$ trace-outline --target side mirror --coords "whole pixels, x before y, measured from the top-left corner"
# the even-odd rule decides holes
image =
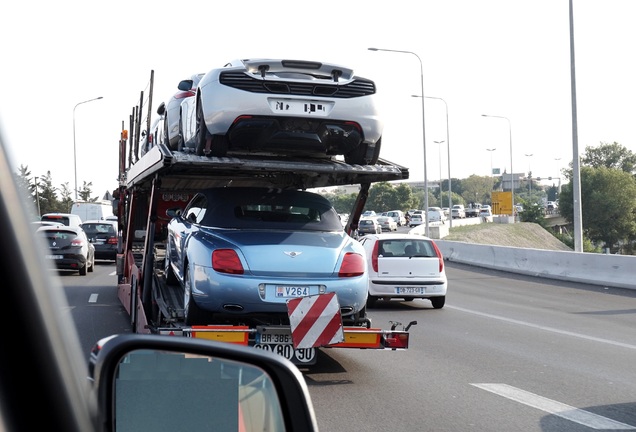
[[[179,217],[181,214],[182,210],[179,208],[171,208],[166,210],[166,215],[172,219],[172,218]]]
[[[89,369],[93,383],[93,394],[97,401],[101,426],[108,431],[124,431],[151,430],[156,432],[182,430],[209,430],[212,424],[214,430],[251,431],[275,430],[279,431],[317,431],[318,427],[309,393],[304,378],[296,366],[282,356],[262,350],[220,342],[174,336],[125,334],[111,337],[99,342],[91,353]]]
[[[193,80],[189,79],[191,80],[182,80],[178,85],[178,89],[182,91],[188,91],[192,89],[194,84]]]
[[[157,114],[160,114],[158,115],[163,116],[166,111],[166,109],[165,102],[161,102],[157,109]]]

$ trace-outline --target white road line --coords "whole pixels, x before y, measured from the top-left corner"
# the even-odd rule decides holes
[[[504,384],[492,384],[486,383],[474,384],[471,385],[526,405],[533,407],[551,414],[577,423],[593,429],[608,430],[636,430],[636,427],[626,424],[561,403],[508,385]]]
[[[94,294],[96,293],[92,294],[91,294],[88,301],[90,303],[96,303],[98,299],[98,294]]]
[[[495,315],[479,312],[472,310],[454,306],[446,305],[446,308],[454,309],[472,314],[486,317],[503,321],[526,326],[551,332],[575,337],[579,338],[626,348],[636,350],[636,345],[629,344],[610,340],[573,332],[567,331],[523,321],[517,320]]]

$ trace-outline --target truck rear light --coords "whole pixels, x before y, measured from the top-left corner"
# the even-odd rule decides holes
[[[360,254],[349,252],[345,254],[341,267],[338,274],[339,277],[356,277],[364,274],[365,270],[365,263],[363,258]]]
[[[392,349],[407,349],[409,340],[409,333],[403,332],[392,332],[390,333],[386,333],[384,337],[384,347]]]
[[[236,252],[232,249],[218,249],[212,252],[212,268],[216,271],[221,273],[238,274],[244,274],[244,269]]]
[[[432,244],[437,255],[439,262],[439,273],[441,274],[444,268],[443,256],[441,252],[435,243],[436,242],[432,242]]]

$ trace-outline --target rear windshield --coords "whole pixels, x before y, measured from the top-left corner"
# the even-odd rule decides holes
[[[113,224],[107,223],[86,223],[81,226],[88,235],[99,234],[106,234],[114,236],[116,232]]]
[[[423,239],[394,239],[390,240],[384,240],[380,241],[378,253],[385,257],[409,257],[413,256],[426,257],[437,257],[436,252],[431,242]]]
[[[184,218],[204,226],[223,228],[252,229],[289,229],[307,231],[342,231],[343,227],[337,214],[328,200],[317,194],[307,192],[286,190],[280,191],[258,188],[229,187],[212,189],[207,190],[194,197],[182,214]]]

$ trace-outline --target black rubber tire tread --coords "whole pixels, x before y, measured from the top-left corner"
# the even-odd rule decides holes
[[[444,307],[445,303],[445,296],[441,296],[437,297],[433,297],[429,300],[431,300],[431,303],[434,309],[440,309]]]
[[[207,313],[198,307],[192,297],[191,292],[190,280],[189,271],[186,263],[186,268],[184,274],[184,320],[186,325],[200,325],[207,324],[206,319]],[[190,298],[186,305],[186,299],[185,297],[189,290],[190,294]]]

